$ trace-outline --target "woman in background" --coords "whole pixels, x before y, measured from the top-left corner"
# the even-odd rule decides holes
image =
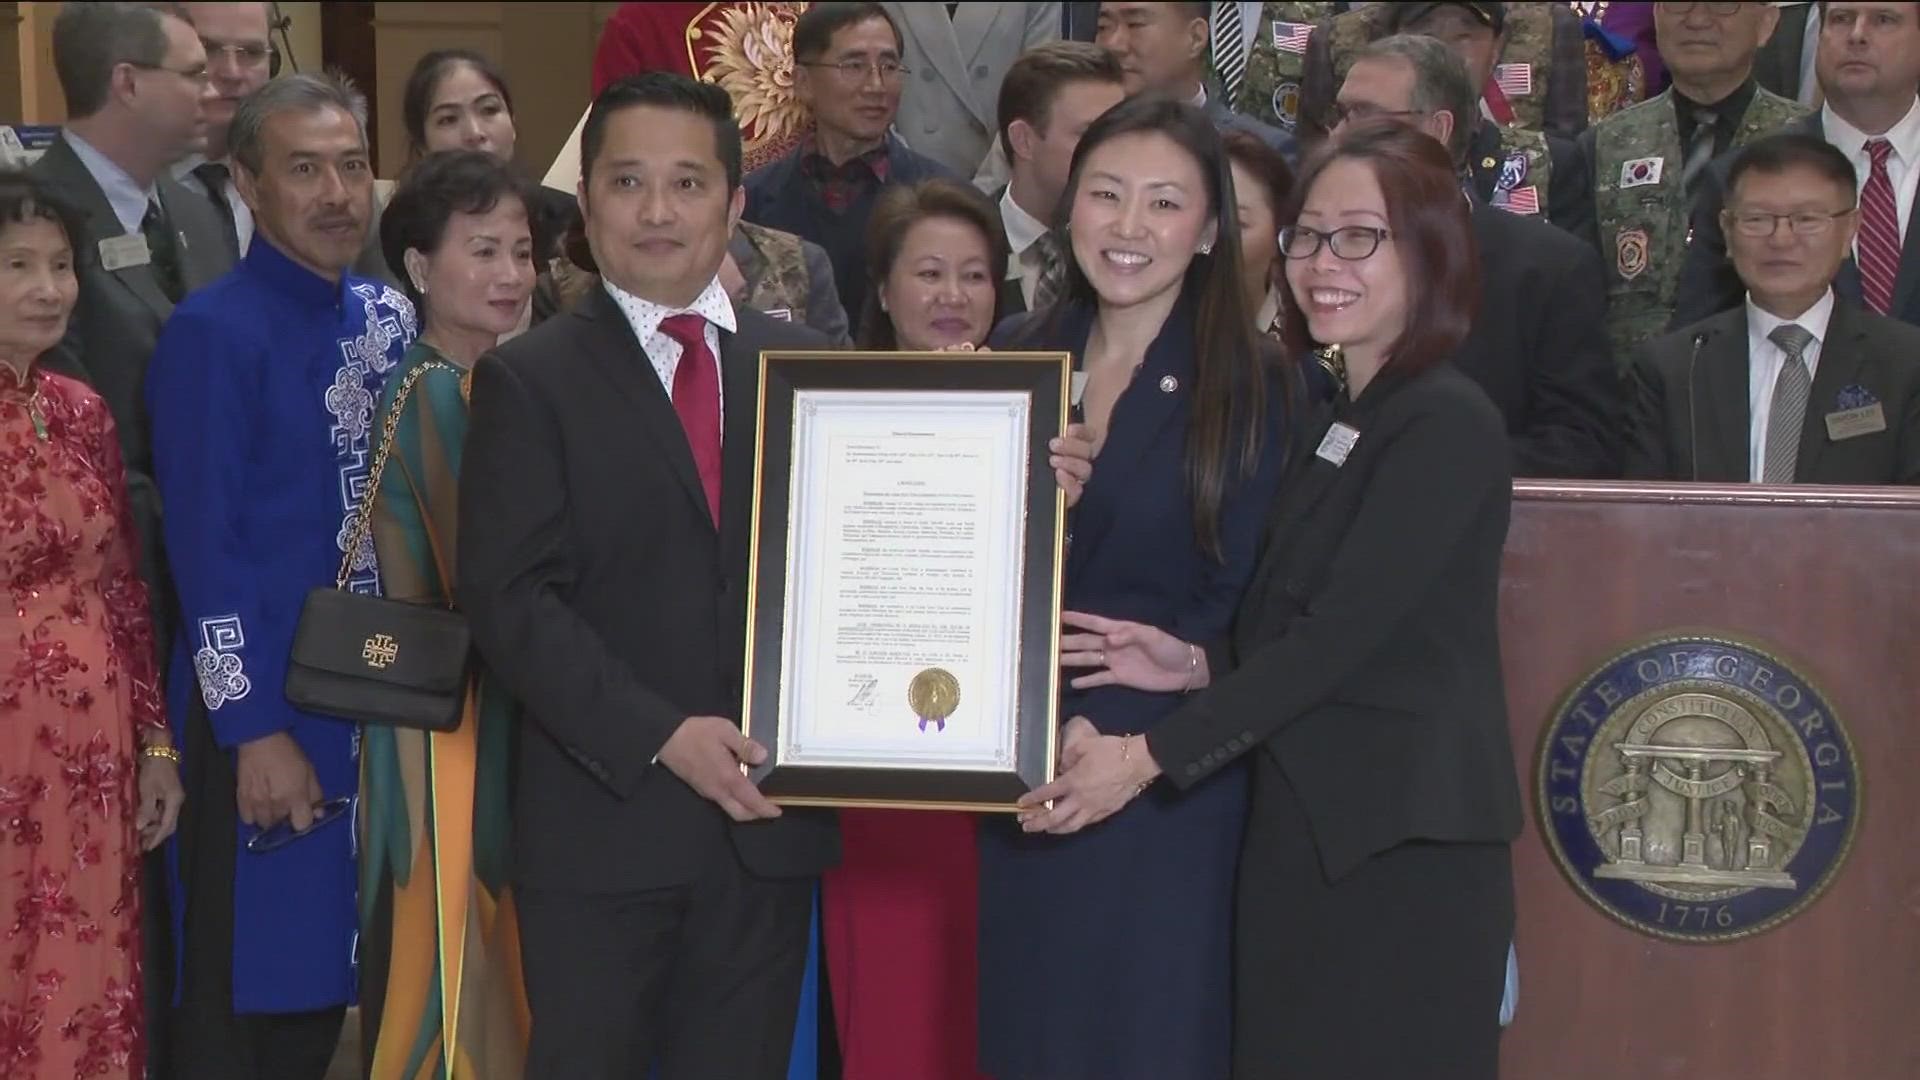
[[[1064,196],[1070,257],[1062,300],[995,333],[994,348],[1070,351],[1085,381],[1078,408],[1098,450],[1092,477],[1071,519],[1064,585],[1068,607],[1155,626],[1188,641],[1224,634],[1253,569],[1256,541],[1279,481],[1293,381],[1254,333],[1243,268],[1233,182],[1219,135],[1202,110],[1185,103],[1136,97],[1107,111],[1087,129],[1074,152]],[[1022,834],[1011,819],[984,821],[981,830],[981,1066],[999,1080],[1218,1080],[1228,1070],[1233,882],[1247,800],[1245,771],[1229,768],[1187,794],[1156,788],[1098,830],[1069,838]],[[1076,683],[1062,689],[1060,716],[1075,716],[1064,737],[1149,731],[1180,705],[1179,684],[1150,690]]]
[[[513,165],[518,142],[511,91],[500,67],[481,53],[465,49],[446,49],[429,52],[418,60],[403,90],[402,113],[411,163],[429,154],[455,150],[482,151],[504,164]],[[530,183],[526,187],[532,233],[542,241],[535,253],[536,271],[547,274],[554,259],[561,257],[562,238],[580,217],[575,194]],[[504,337],[523,331],[537,318],[532,304],[526,317]]]
[[[0,569],[0,840],[0,1068],[0,1076],[138,1080],[146,1069],[142,982],[140,856],[172,835],[185,796],[160,694],[147,590],[136,569],[138,541],[128,512],[119,439],[105,403],[83,383],[40,367],[38,360],[62,340],[79,294],[74,252],[88,243],[83,221],[36,180],[12,171],[0,173]]]
[[[1239,131],[1223,132],[1222,141],[1230,161],[1241,231],[1244,288],[1248,309],[1254,313],[1255,332],[1280,340],[1281,297],[1284,284],[1276,271],[1280,264],[1279,217],[1294,188],[1294,174],[1283,156],[1258,137]]]
[[[512,707],[481,670],[476,674],[458,728],[441,734],[377,724],[364,727],[361,754],[362,1061],[371,1080],[464,1080],[521,1074],[529,1025],[508,871]],[[415,165],[396,190],[381,223],[381,247],[421,316],[422,334],[387,380],[374,431],[395,427],[373,508],[373,532],[384,596],[444,606],[452,604],[458,479],[467,422],[466,386],[472,364],[523,318],[533,288],[535,239],[530,224],[530,188],[484,150],[432,153]]]
[[[977,1034],[978,881],[974,815],[960,812],[854,809],[841,810],[843,861],[823,875],[822,909],[825,949],[845,1080],[972,1080],[979,1076]],[[872,350],[927,351],[982,346],[993,327],[998,291],[1009,257],[995,208],[977,190],[959,182],[937,179],[884,190],[869,222],[867,257],[871,272],[859,347]]]
[[[1386,119],[1352,127],[1309,159],[1282,243],[1289,287],[1285,337],[1297,356],[1320,345],[1343,347],[1347,385],[1307,428],[1284,492],[1268,518],[1259,564],[1230,636],[1198,633],[1069,611],[1064,620],[1086,631],[1063,641],[1063,663],[1090,671],[1077,684],[1163,690],[1209,688],[1144,735],[1095,733],[1073,720],[1060,779],[1023,797],[1025,829],[1097,837],[1134,810],[1142,787],[1197,795],[1221,773],[1252,763],[1253,794],[1236,889],[1234,1077],[1419,1077],[1423,1080],[1489,1080],[1497,1074],[1499,1009],[1514,912],[1509,849],[1522,821],[1508,732],[1497,623],[1499,573],[1511,502],[1510,456],[1503,419],[1481,389],[1447,361],[1466,337],[1478,305],[1477,252],[1468,209],[1443,146],[1416,130]]]

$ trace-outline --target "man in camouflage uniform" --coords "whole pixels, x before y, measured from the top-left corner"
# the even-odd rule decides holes
[[[1278,120],[1277,102],[1298,101],[1295,115],[1302,140],[1312,143],[1325,134],[1329,121],[1325,114],[1358,49],[1393,32],[1400,9],[1417,5],[1378,3],[1361,5],[1269,3],[1249,59],[1248,85],[1241,105],[1263,119]],[[1502,124],[1571,138],[1587,126],[1586,57],[1582,20],[1565,3],[1472,3],[1490,20],[1497,9],[1504,33],[1502,60],[1488,84],[1489,114]],[[1282,16],[1322,15],[1303,43],[1298,21]],[[1298,92],[1278,93],[1296,70]]]
[[[1581,136],[1580,157],[1590,168],[1589,182],[1594,194],[1594,243],[1607,269],[1609,306],[1608,331],[1617,359],[1631,356],[1635,347],[1661,331],[1671,317],[1690,236],[1689,221],[1695,195],[1712,158],[1775,132],[1808,112],[1803,106],[1759,88],[1752,76],[1755,54],[1773,30],[1778,14],[1771,4],[1696,4],[1683,14],[1659,4],[1655,13],[1661,56],[1673,79],[1668,91],[1607,118]]]
[[[1582,237],[1590,233],[1591,196],[1580,181],[1585,171],[1573,166],[1576,149],[1574,142],[1514,123],[1511,104],[1502,94],[1496,72],[1502,57],[1513,53],[1509,20],[1515,9],[1510,5],[1479,3],[1403,3],[1390,6],[1389,33],[1411,33],[1434,38],[1448,45],[1465,63],[1475,86],[1485,88],[1480,115],[1469,120],[1472,128],[1466,162],[1475,196],[1485,204],[1515,213],[1546,217],[1555,224]]]

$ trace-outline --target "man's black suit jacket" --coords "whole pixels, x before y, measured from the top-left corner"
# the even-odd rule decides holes
[[[1794,482],[1860,485],[1920,483],[1920,328],[1878,315],[1838,296],[1816,367],[1796,460]],[[1630,478],[1742,483],[1750,480],[1750,366],[1747,318],[1745,305],[1645,343],[1633,364],[1627,471]],[[1826,416],[1853,405],[1862,391],[1879,401],[1886,429],[1836,440],[1829,437]]]
[[[516,804],[515,879],[533,887],[586,892],[637,891],[688,883],[732,848],[748,871],[764,878],[813,875],[838,859],[837,818],[830,812],[789,809],[776,820],[739,825],[653,759],[683,719],[691,715],[739,716],[741,693],[759,354],[763,349],[830,347],[819,333],[737,308],[738,332],[722,335],[723,474],[720,528],[713,525],[684,431],[668,395],[622,312],[604,289],[594,289],[574,311],[548,320],[482,358],[473,372],[470,427],[461,474],[457,594],[485,663],[524,708]]]
[[[1746,290],[1731,262],[1719,216],[1726,203],[1726,183],[1734,155],[1728,154],[1716,159],[1706,173],[1690,219],[1691,242],[1681,272],[1674,313],[1667,326],[1671,330],[1690,326],[1709,316],[1742,305]],[[1890,315],[1907,323],[1920,326],[1920,229],[1910,223],[1903,238]],[[1833,285],[1840,297],[1860,303],[1863,294],[1858,267],[1849,255],[1834,278]],[[1816,112],[1786,127],[1783,131],[1827,138],[1821,112]]]
[[[1602,266],[1591,248],[1563,230],[1539,220],[1476,203],[1472,219],[1482,267],[1482,300],[1470,334],[1455,358],[1458,367],[1482,386],[1504,417],[1514,453],[1514,476],[1543,478],[1611,478],[1619,475],[1620,382],[1604,330],[1605,296]]]
[[[1442,364],[1408,380],[1371,384],[1357,402],[1338,401],[1303,431],[1289,476],[1270,514],[1258,562],[1228,642],[1207,647],[1213,686],[1146,736],[1150,751],[1172,784],[1185,790],[1247,752],[1270,754],[1300,797],[1326,877],[1335,881],[1371,855],[1408,839],[1498,843],[1518,835],[1523,817],[1508,733],[1497,623],[1498,581],[1511,504],[1509,460],[1500,419],[1481,391],[1450,365]],[[1335,420],[1360,433],[1344,461],[1336,464],[1313,450]]]

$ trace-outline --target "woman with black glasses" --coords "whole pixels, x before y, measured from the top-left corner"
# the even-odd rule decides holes
[[[1158,690],[1205,689],[1143,736],[1071,729],[1059,780],[1028,795],[1023,825],[1032,832],[1072,833],[1119,811],[1150,786],[1186,791],[1251,758],[1253,792],[1236,885],[1234,1077],[1492,1078],[1497,1072],[1497,1022],[1513,909],[1509,846],[1522,821],[1507,728],[1497,626],[1498,577],[1510,506],[1510,454],[1501,417],[1477,386],[1445,361],[1465,337],[1477,304],[1477,256],[1467,210],[1444,147],[1419,131],[1380,120],[1354,126],[1308,161],[1282,241],[1288,292],[1286,338],[1295,351],[1340,346],[1346,385],[1305,433],[1267,525],[1253,579],[1229,634],[1189,641],[1155,627],[1068,612],[1066,621],[1087,631],[1063,641],[1063,663],[1091,671],[1080,683]]]

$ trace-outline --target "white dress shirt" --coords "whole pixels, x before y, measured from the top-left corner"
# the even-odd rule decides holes
[[[1750,429],[1749,436],[1749,472],[1751,482],[1763,483],[1767,439],[1775,384],[1786,362],[1786,353],[1769,338],[1772,331],[1787,323],[1796,324],[1810,333],[1813,339],[1802,355],[1810,380],[1815,376],[1834,305],[1834,293],[1830,287],[1815,304],[1796,318],[1785,319],[1760,309],[1749,295],[1745,304],[1748,332]],[[1813,409],[1816,403],[1809,401],[1808,409]]]
[[[720,387],[719,402],[724,433],[724,380],[720,362],[719,331],[736,332],[737,324],[733,304],[716,276],[690,306],[685,308],[671,308],[631,295],[603,277],[603,285],[627,319],[671,401],[674,378],[684,351],[679,342],[661,330],[662,321],[673,315],[692,312],[705,320],[706,342],[715,364],[716,380]]]
[[[66,141],[105,195],[117,219],[127,234],[139,234],[149,204],[157,200],[157,187],[153,184],[141,185],[122,168],[71,130],[64,131]]]
[[[229,168],[229,175],[221,183],[221,194],[234,225],[238,242],[238,252],[241,257],[246,256],[254,229],[253,214],[238,192],[231,175],[232,161],[221,162]],[[176,180],[197,195],[210,198],[205,183],[193,170],[207,161],[196,153],[174,166],[173,173]]]
[[[1010,184],[1000,200],[1000,211],[1011,256],[1008,263],[1007,280],[1020,280],[1025,304],[1031,311],[1043,268],[1037,243],[1046,232],[1047,228],[1014,200]]]
[[[1870,176],[1871,160],[1864,146],[1871,138],[1885,138],[1893,146],[1885,167],[1895,194],[1898,226],[1904,243],[1915,202],[1916,182],[1920,182],[1920,96],[1916,98],[1904,116],[1881,136],[1870,136],[1837,115],[1829,104],[1822,107],[1821,120],[1827,141],[1841,151],[1855,165],[1857,188],[1863,189]]]

